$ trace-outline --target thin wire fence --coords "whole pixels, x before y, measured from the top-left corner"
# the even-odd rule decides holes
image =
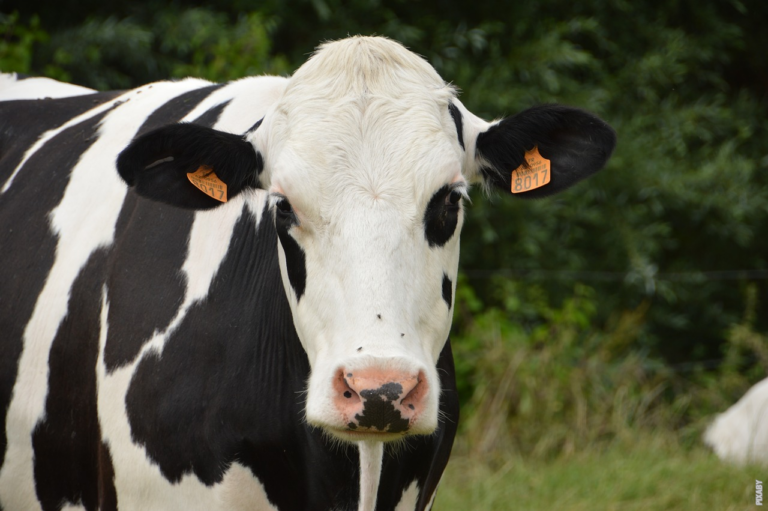
[[[559,280],[631,282],[640,279],[650,279],[659,281],[688,282],[694,283],[708,281],[747,280],[763,280],[768,279],[768,270],[755,269],[745,270],[670,272],[647,273],[636,271],[621,272],[617,271],[588,271],[525,269],[502,269],[485,270],[479,269],[468,269],[462,271],[468,278],[483,279],[492,278],[498,276],[513,278],[519,280]]]

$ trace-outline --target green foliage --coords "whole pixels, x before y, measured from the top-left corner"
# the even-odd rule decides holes
[[[11,14],[0,13],[0,69],[6,72],[29,73],[31,68],[31,64],[35,43],[46,42],[48,38],[46,33],[40,27],[40,22],[38,16],[33,16],[27,25],[19,22],[19,14],[15,12]]]
[[[284,74],[290,70],[285,59],[271,55],[270,33],[275,24],[257,12],[230,17],[224,13],[205,8],[192,8],[187,10],[167,9],[154,14],[147,23],[142,16],[122,18],[112,16],[102,19],[90,18],[80,25],[52,33],[49,44],[41,48],[36,57],[45,75],[102,90],[125,89],[156,80],[193,76],[216,81],[225,81],[258,74]]]
[[[265,21],[259,13],[241,14],[234,23],[229,23],[226,15],[203,9],[192,9],[178,13],[167,13],[160,17],[157,24],[158,38],[163,34],[160,44],[161,53],[178,55],[171,70],[171,76],[192,76],[205,78],[214,81],[221,81],[261,74],[279,74],[288,72],[288,65],[284,58],[270,56],[271,45],[269,34],[275,23]]]
[[[595,446],[641,428],[673,427],[679,413],[675,406],[663,406],[663,394],[668,385],[670,372],[657,367],[632,348],[648,307],[646,302],[636,310],[622,313],[604,331],[593,325],[596,308],[594,289],[577,284],[572,295],[558,307],[551,306],[544,290],[537,286],[522,286],[515,282],[497,280],[497,292],[503,299],[503,307],[489,307],[466,315],[467,310],[477,306],[464,290],[456,305],[458,333],[454,338],[454,348],[468,420],[463,421],[465,449],[471,454],[490,460],[497,453],[542,457],[564,454]]]
[[[470,457],[502,463],[510,454],[531,459],[546,459],[600,448],[618,441],[628,441],[638,434],[665,431],[680,446],[689,448],[696,444],[713,416],[733,404],[749,386],[768,373],[768,338],[754,330],[758,300],[756,286],[747,287],[744,319],[728,331],[723,362],[714,370],[698,363],[671,367],[650,358],[637,344],[651,301],[642,302],[636,309],[615,314],[605,325],[596,324],[597,297],[593,289],[578,283],[570,296],[555,308],[542,286],[523,286],[513,281],[498,279],[493,283],[501,306],[484,306],[463,279],[457,293],[453,344],[464,416],[460,451]]]

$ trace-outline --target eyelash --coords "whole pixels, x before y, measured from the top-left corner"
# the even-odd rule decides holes
[[[461,199],[465,199],[469,202],[468,192],[467,188],[462,185],[452,187],[448,193],[445,197],[445,206],[454,208],[458,208]]]
[[[290,203],[284,195],[272,194],[271,198],[277,219],[286,220],[292,223],[298,224],[298,219]]]

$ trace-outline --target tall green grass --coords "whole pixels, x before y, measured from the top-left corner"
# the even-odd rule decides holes
[[[437,511],[452,510],[560,509],[577,510],[740,510],[754,507],[755,479],[768,480],[768,467],[737,468],[721,462],[701,443],[701,435],[716,413],[724,411],[768,371],[768,339],[753,329],[757,298],[755,287],[746,287],[744,318],[724,333],[728,341],[718,367],[686,367],[684,371],[648,357],[636,347],[650,303],[642,302],[636,309],[623,312],[604,325],[595,325],[595,294],[591,288],[576,284],[571,298],[553,306],[540,289],[499,279],[495,307],[481,303],[465,280],[460,280],[456,302],[453,341],[462,406],[462,420],[451,463],[444,477],[435,507]]]
[[[768,373],[768,339],[752,329],[757,299],[755,287],[746,289],[744,319],[724,334],[728,340],[722,361],[717,368],[692,366],[682,372],[635,349],[650,304],[644,301],[637,308],[617,315],[606,325],[594,325],[595,291],[578,283],[571,297],[554,307],[535,286],[523,286],[508,280],[498,281],[499,306],[485,307],[463,280],[458,290],[453,341],[462,406],[461,439],[457,446],[462,454],[500,463],[512,456],[547,459],[593,449],[643,433],[670,433],[682,449],[700,445],[700,437],[715,414],[729,408],[749,387]]]

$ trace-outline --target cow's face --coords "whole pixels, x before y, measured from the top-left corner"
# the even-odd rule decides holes
[[[467,111],[430,65],[395,42],[379,38],[354,38],[326,45],[293,76],[281,99],[267,112],[260,126],[241,137],[187,125],[166,128],[137,139],[117,160],[121,175],[139,190],[158,190],[157,184],[142,186],[143,180],[158,179],[157,161],[168,158],[168,150],[152,152],[155,147],[187,146],[174,152],[168,173],[184,177],[202,164],[211,167],[234,194],[252,185],[268,190],[277,233],[280,267],[295,326],[312,367],[306,399],[306,420],[343,440],[396,439],[405,434],[430,434],[437,426],[440,388],[436,365],[450,330],[465,198],[470,181],[512,189],[511,172],[523,163],[526,152],[536,146],[552,165],[549,184],[523,195],[540,196],[558,192],[602,167],[616,143],[611,128],[589,113],[558,106],[540,107],[490,125]],[[183,182],[173,197],[152,197],[186,207],[207,208],[217,204]]]
[[[295,74],[283,97],[251,139],[266,157],[263,178],[270,193],[279,240],[281,269],[295,324],[312,366],[306,407],[307,420],[347,439],[372,434],[394,438],[406,432],[431,433],[437,425],[439,382],[435,365],[449,333],[459,253],[459,238],[468,183],[462,173],[463,152],[448,106],[455,94],[424,61],[393,43],[383,40],[377,45],[352,53],[329,46]],[[399,66],[378,77],[376,57],[390,48],[389,55]]]

